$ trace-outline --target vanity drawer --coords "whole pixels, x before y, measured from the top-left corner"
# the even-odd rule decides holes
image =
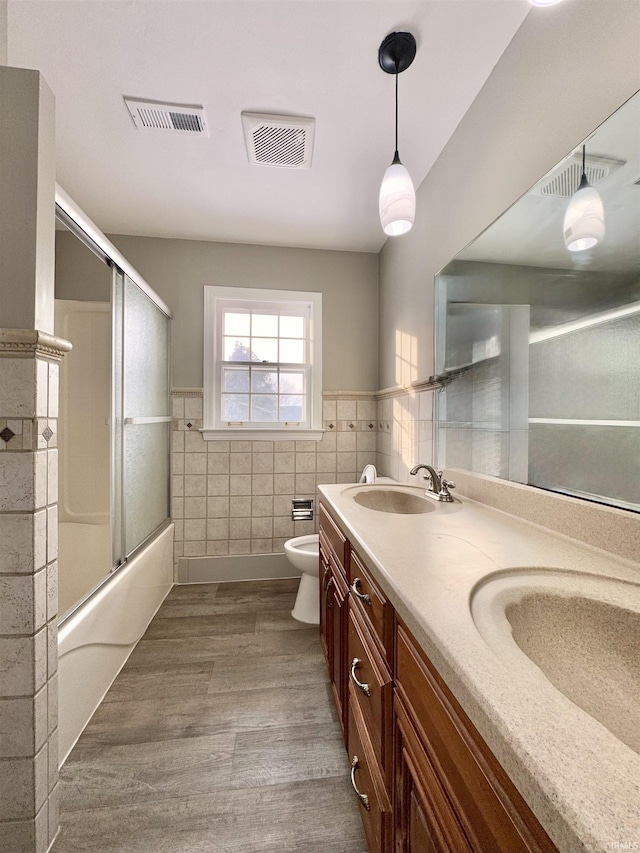
[[[402,703],[407,709],[424,748],[429,763],[434,769],[473,851],[484,853],[489,849],[493,853],[546,853],[557,850],[548,836],[424,653],[403,626],[398,624],[396,638],[396,688]]]
[[[368,850],[372,853],[388,853],[391,849],[392,811],[391,804],[383,779],[370,743],[360,711],[353,686],[349,684],[348,753],[351,766],[351,778],[354,794],[358,799]]]
[[[323,503],[319,504],[319,516],[320,530],[333,552],[335,557],[346,575],[347,557],[348,552],[346,538],[325,507]]]
[[[381,650],[387,661],[391,663],[393,616],[392,607],[373,579],[356,552],[352,548],[350,562],[350,582],[351,598],[355,603],[367,626],[378,642]]]
[[[392,680],[389,668],[377,649],[352,601],[349,610],[347,669],[352,691],[353,701],[358,703],[376,759],[381,768],[386,779],[390,782],[391,760],[391,726]]]

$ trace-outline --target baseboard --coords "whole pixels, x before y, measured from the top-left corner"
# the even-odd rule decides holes
[[[179,558],[176,576],[176,584],[206,583],[300,577],[300,572],[291,565],[284,554],[265,554]]]

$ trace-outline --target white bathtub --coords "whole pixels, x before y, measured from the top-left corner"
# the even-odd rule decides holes
[[[172,586],[174,525],[172,523],[118,571],[61,626],[58,639],[59,705],[59,752],[61,766]]]

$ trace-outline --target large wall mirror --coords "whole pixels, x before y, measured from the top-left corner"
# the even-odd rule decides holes
[[[586,176],[601,197],[605,232],[591,248],[570,251],[565,242],[565,214],[582,180],[583,142],[441,271],[436,280],[436,370],[445,380],[436,404],[436,445],[438,466],[469,470],[640,512],[640,96],[638,92],[584,141]]]

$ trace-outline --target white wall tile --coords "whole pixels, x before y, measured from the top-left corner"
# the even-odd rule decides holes
[[[35,465],[36,455],[31,453],[6,453],[0,454],[0,512],[6,511],[17,512],[33,509],[36,505]],[[46,499],[46,461],[43,474],[40,470],[38,498],[41,502],[37,506],[43,506]]]
[[[52,362],[48,366],[48,417],[55,419],[59,417],[59,375],[60,365]]]
[[[0,573],[32,573],[34,566],[34,516],[28,512],[24,514],[0,514]]]
[[[48,507],[46,511],[47,515],[47,562],[51,562],[57,559],[58,555],[58,508],[55,504],[54,506]]]
[[[34,417],[36,405],[35,382],[35,362],[31,359],[19,359],[3,358],[0,362],[0,416],[16,418],[30,418]]]
[[[337,400],[337,420],[342,421],[351,421],[356,419],[357,411],[357,405],[355,400]]]

